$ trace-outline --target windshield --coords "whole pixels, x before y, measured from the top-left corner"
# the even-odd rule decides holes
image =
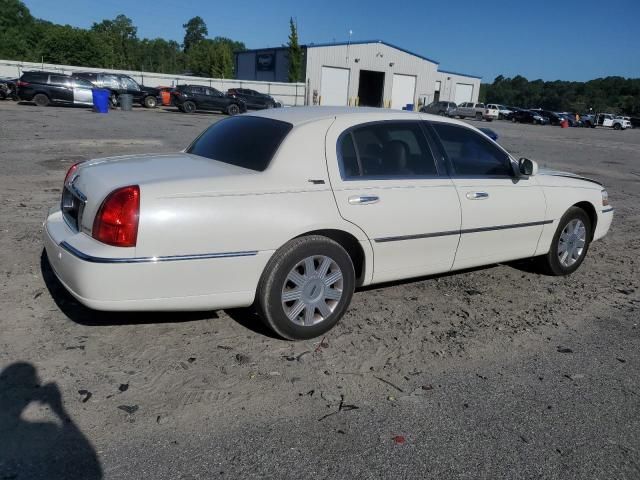
[[[246,116],[238,116],[225,119],[216,123],[203,132],[188,148],[185,152],[252,170],[263,171],[267,168],[273,156],[281,143],[292,128],[291,124],[284,122],[260,117]]]

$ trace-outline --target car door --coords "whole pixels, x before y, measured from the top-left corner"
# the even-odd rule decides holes
[[[465,102],[466,103],[462,103],[459,109],[459,115],[464,117],[473,115],[472,110],[472,104]]]
[[[460,241],[453,268],[461,269],[533,256],[544,225],[552,222],[546,220],[546,203],[544,195],[535,177],[516,177],[508,153],[480,132],[466,126],[434,122],[429,122],[449,162],[449,167],[461,207],[462,216]]]
[[[49,75],[49,81],[50,97],[53,102],[68,103],[73,103],[73,89],[71,81],[71,78],[63,75],[52,75]]]
[[[93,97],[92,93],[93,85],[89,81],[77,78],[73,80],[73,100],[74,104],[80,104],[89,105],[93,103]]]
[[[223,93],[213,88],[207,89],[209,96],[209,100],[210,104],[213,109],[220,110],[224,111],[228,105],[228,100]]]
[[[460,204],[453,181],[444,173],[444,164],[436,160],[419,121],[385,121],[354,125],[350,118],[338,118],[331,126],[326,137],[326,155],[331,185],[340,215],[346,220],[358,226],[369,237],[374,253],[373,282],[381,282],[449,271],[452,266],[459,238],[460,218]]]

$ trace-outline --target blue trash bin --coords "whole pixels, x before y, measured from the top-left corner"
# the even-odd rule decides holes
[[[98,113],[108,113],[109,107],[110,91],[106,89],[93,88],[92,91],[92,97],[94,110]]]
[[[414,109],[414,104],[406,104],[406,110],[409,111],[413,111]]]

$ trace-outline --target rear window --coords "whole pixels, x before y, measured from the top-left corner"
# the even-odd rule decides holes
[[[48,79],[48,74],[40,72],[25,72],[21,78],[22,81],[38,83],[47,83]]]
[[[238,116],[219,121],[203,132],[187,149],[188,153],[208,158],[241,167],[257,171],[264,171],[268,166],[273,156],[281,143],[292,128],[291,124],[271,119],[248,116]]]

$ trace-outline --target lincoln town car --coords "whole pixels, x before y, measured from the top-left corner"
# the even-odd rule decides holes
[[[91,160],[73,165],[66,174],[60,204],[51,209],[44,223],[44,242],[49,262],[61,283],[79,302],[93,309],[112,311],[200,310],[254,307],[263,321],[281,337],[294,340],[311,338],[329,331],[346,312],[355,288],[528,258],[548,275],[569,275],[582,265],[591,243],[606,235],[614,215],[606,191],[599,182],[568,173],[539,169],[535,160],[515,157],[476,128],[458,120],[421,113],[359,108],[302,107],[268,110],[226,118],[210,126],[180,153],[131,155]]]

